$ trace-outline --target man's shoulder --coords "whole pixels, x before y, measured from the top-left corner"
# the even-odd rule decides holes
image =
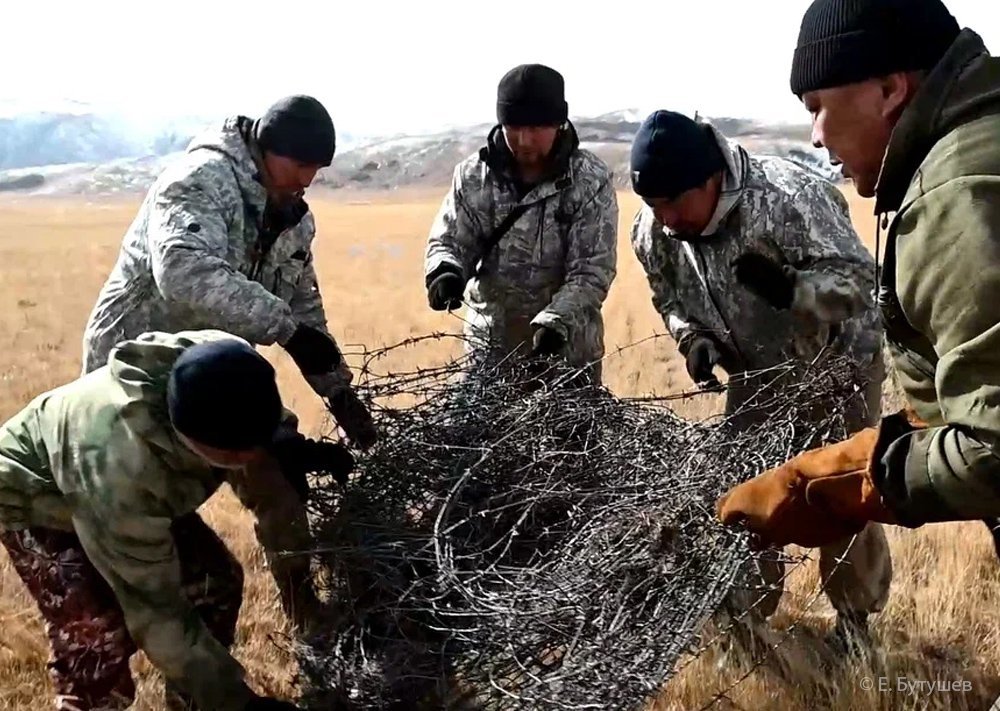
[[[197,149],[182,154],[167,165],[157,178],[151,190],[160,194],[181,195],[187,192],[199,191],[213,195],[222,194],[238,194],[239,184],[230,159],[223,154],[213,150]]]
[[[582,148],[577,148],[573,153],[570,160],[572,168],[575,174],[589,178],[603,183],[609,181],[612,177],[612,172],[606,162],[590,150]]]
[[[847,200],[840,188],[826,177],[788,158],[770,155],[757,155],[751,157],[748,184],[763,194],[765,202],[775,210],[795,210],[807,212],[824,211],[834,211],[846,215],[849,210]]]
[[[455,167],[453,171],[453,178],[456,185],[464,190],[473,191],[481,189],[484,185],[486,175],[489,168],[481,148],[463,158]]]
[[[662,226],[656,219],[652,209],[647,205],[643,204],[635,211],[630,230],[630,240],[634,250],[640,257],[651,252],[655,233],[662,233]]]

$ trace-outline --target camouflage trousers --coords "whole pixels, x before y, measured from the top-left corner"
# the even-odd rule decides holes
[[[128,662],[137,649],[126,627],[123,613],[111,588],[89,561],[75,533],[38,528],[0,533],[0,539],[14,567],[39,608],[48,638],[50,651],[47,667],[56,695],[55,708],[64,711],[90,711],[127,708],[133,702],[136,690]],[[233,643],[242,599],[243,573],[239,564],[219,538],[195,512],[175,520],[172,527],[185,594],[214,636],[227,647]],[[195,707],[168,682],[165,705],[171,711]]]

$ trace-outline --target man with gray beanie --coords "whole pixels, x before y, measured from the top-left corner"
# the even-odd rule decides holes
[[[496,108],[498,124],[489,133],[485,147],[456,166],[451,186],[432,225],[427,242],[424,270],[429,306],[439,311],[455,309],[465,300],[469,308],[466,331],[475,352],[497,360],[510,356],[561,356],[597,382],[601,382],[604,330],[601,309],[616,272],[617,198],[608,167],[592,153],[581,148],[565,102],[563,77],[551,67],[527,63],[511,69],[499,82]]]
[[[640,125],[631,150],[632,187],[645,203],[634,218],[630,240],[651,286],[653,303],[685,359],[688,373],[695,382],[721,389],[713,369],[718,366],[728,373],[726,416],[737,429],[766,423],[770,408],[780,404],[782,388],[794,388],[804,374],[803,365],[837,353],[851,363],[858,392],[845,413],[845,424],[852,433],[878,420],[883,376],[881,331],[873,303],[874,262],[854,233],[845,198],[833,184],[786,159],[752,154],[710,125],[671,111],[655,111]],[[826,592],[838,614],[835,642],[848,642],[854,633],[865,633],[868,613],[884,608],[892,575],[888,546],[881,526],[870,525],[857,538],[843,537],[820,549],[820,570],[826,581]],[[753,616],[768,617],[779,603],[782,569],[776,558],[762,561],[760,576],[777,590],[753,607]],[[735,607],[746,608],[758,600],[734,601]]]
[[[826,148],[863,196],[875,198],[875,213],[882,218],[875,239],[888,227],[879,286],[879,305],[897,377],[908,406],[843,442],[810,451],[735,488],[719,502],[719,517],[726,523],[747,526],[766,541],[816,546],[876,521],[914,528],[933,522],[984,519],[993,530],[1000,511],[1000,211],[1000,63],[974,31],[961,28],[940,0],[815,0],[804,15],[792,60],[791,89],[812,116],[814,144]]]
[[[55,708],[66,711],[126,709],[137,692],[130,671],[130,658],[141,649],[166,679],[166,698],[158,708],[248,711],[295,709],[292,704],[258,696],[245,684],[243,669],[230,653],[242,601],[243,574],[238,562],[196,511],[226,479],[226,472],[242,471],[264,456],[276,459],[291,473],[326,472],[344,482],[355,461],[342,444],[309,440],[298,433],[294,415],[283,408],[272,366],[245,341],[224,332],[207,330],[175,333],[152,332],[117,344],[105,364],[77,380],[40,395],[0,427],[0,541],[45,621],[50,647],[49,673],[57,696]]]
[[[104,365],[114,345],[148,331],[175,331],[210,328],[232,333],[255,345],[279,344],[292,358],[316,393],[335,407],[352,400],[351,375],[330,332],[313,262],[314,217],[302,195],[321,167],[331,165],[337,143],[333,121],[322,104],[313,97],[298,95],[281,98],[257,119],[235,115],[193,141],[185,153],[156,179],[124,239],[118,260],[101,291],[86,326],[83,342],[83,372],[90,372]],[[307,541],[308,523],[301,495],[278,471],[249,477],[235,475],[231,483],[236,494],[257,516],[257,534],[265,549],[287,614],[302,624],[314,602],[307,556],[278,556],[279,551],[299,549]],[[359,410],[357,422],[337,422],[365,447],[375,436],[366,412]]]

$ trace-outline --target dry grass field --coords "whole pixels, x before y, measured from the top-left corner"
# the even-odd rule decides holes
[[[783,675],[758,669],[736,685],[747,669],[717,663],[721,658],[710,653],[685,666],[654,705],[656,709],[699,709],[721,694],[714,709],[985,709],[1000,692],[1000,570],[984,528],[976,523],[890,531],[895,575],[888,607],[873,619],[878,652],[864,663],[834,656],[822,642],[834,615],[818,588],[817,566],[811,562],[790,575],[781,609],[771,624],[777,631],[795,625],[778,650],[787,668]],[[6,198],[0,205],[0,332],[7,333],[0,361],[0,420],[6,419],[37,393],[76,377],[80,366],[80,340],[85,320],[139,200],[101,201]],[[318,269],[332,327],[344,345],[378,346],[436,330],[458,329],[458,317],[429,311],[423,291],[421,263],[424,237],[438,205],[439,192],[365,198],[313,194],[311,199],[319,222]],[[223,535],[248,570],[246,594],[235,654],[246,666],[252,683],[259,691],[293,697],[292,666],[285,651],[287,628],[251,530],[251,521],[226,490],[205,506],[206,517]],[[0,554],[0,709],[49,709],[51,693],[45,670],[47,646],[34,606],[4,556]],[[627,228],[638,202],[630,193],[622,193],[619,274],[605,308],[608,352],[665,329],[651,306],[646,281],[628,245]],[[659,340],[610,356],[605,371],[608,384],[619,393],[667,393],[689,388],[687,376],[669,341]],[[267,350],[279,367],[285,395],[310,431],[324,426],[320,405],[280,351]],[[141,689],[135,709],[157,709],[159,680],[140,654],[134,662]],[[683,414],[697,418],[719,409],[719,397],[699,394],[676,405]],[[919,692],[900,690],[905,680],[967,682],[966,690]],[[867,242],[875,230],[870,203],[852,197],[855,222]],[[450,354],[413,350],[401,366]]]

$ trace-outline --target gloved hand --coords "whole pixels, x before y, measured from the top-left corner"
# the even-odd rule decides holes
[[[539,327],[534,331],[533,338],[533,345],[531,354],[534,356],[542,356],[555,355],[561,352],[565,345],[565,339],[560,333],[553,329],[545,327]]]
[[[342,444],[335,442],[313,440],[296,433],[296,435],[277,439],[269,446],[269,452],[278,462],[285,476],[299,494],[303,501],[307,501],[309,496],[309,487],[306,475],[310,473],[330,474],[341,486],[348,482],[348,474],[354,470],[355,460],[349,450]]]
[[[338,425],[345,433],[351,445],[366,451],[378,441],[378,435],[374,421],[367,407],[350,387],[339,387],[334,389],[327,394],[328,407],[336,420]]]
[[[465,282],[461,275],[451,269],[445,269],[431,280],[427,287],[428,302],[431,308],[437,311],[452,310],[460,307],[464,296]]]
[[[794,299],[796,275],[794,268],[782,265],[761,253],[747,252],[736,258],[733,263],[737,281],[776,309],[782,310],[790,308]]]
[[[875,484],[882,464],[882,457],[893,440],[924,425],[905,412],[900,412],[883,419],[879,426],[865,429],[842,442],[804,452],[783,464],[733,488],[718,500],[717,516],[725,525],[743,525],[756,535],[763,545],[782,545],[793,543],[807,547],[823,546],[859,532],[869,522],[898,523],[896,516],[886,507]]]
[[[687,372],[691,378],[700,388],[711,391],[721,391],[723,387],[712,371],[721,359],[721,354],[715,342],[711,337],[695,334],[683,339],[678,345],[679,350],[685,358]]]
[[[342,356],[339,349],[333,339],[322,331],[307,325],[300,323],[291,337],[286,343],[284,347],[296,363],[303,375],[318,375],[332,372],[341,366]]]
[[[292,703],[275,699],[270,697],[254,696],[245,706],[246,711],[302,711],[300,707]]]

